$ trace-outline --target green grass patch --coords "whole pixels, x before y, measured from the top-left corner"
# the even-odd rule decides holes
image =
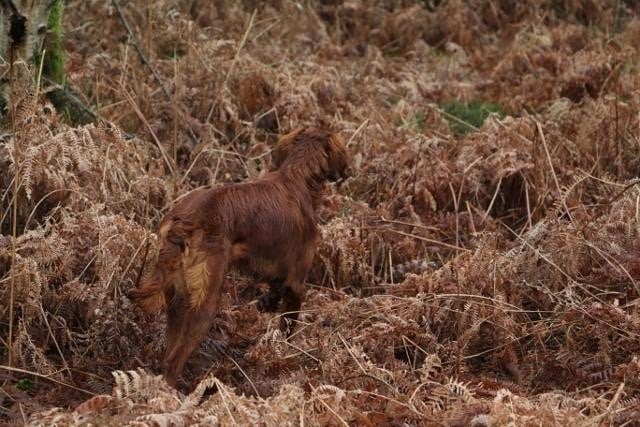
[[[35,383],[29,378],[24,378],[19,380],[15,383],[15,387],[19,390],[26,392],[31,392],[35,390]]]
[[[495,113],[501,118],[505,118],[505,114],[497,104],[489,102],[475,101],[468,103],[457,101],[448,101],[439,106],[444,111],[446,119],[450,127],[456,135],[462,135],[481,127],[485,120],[490,114]]]
[[[173,48],[162,49],[160,53],[160,56],[165,59],[178,59],[186,55],[187,53],[186,49],[181,47],[171,47]]]

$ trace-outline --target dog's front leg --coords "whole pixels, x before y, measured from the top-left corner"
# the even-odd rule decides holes
[[[279,304],[283,297],[284,280],[280,278],[269,280],[269,290],[258,299],[257,305],[257,309],[261,312],[275,312],[278,308]]]
[[[296,322],[299,316],[300,308],[306,292],[304,281],[296,280],[286,284],[283,289],[283,302],[282,306],[283,316],[281,317],[280,328],[288,337],[292,334],[294,327],[294,322]]]
[[[305,297],[306,291],[305,281],[314,259],[317,237],[316,236],[306,245],[296,263],[292,267],[282,288],[282,307],[283,315],[281,319],[280,328],[288,337],[292,334],[295,322],[297,321],[302,303]]]

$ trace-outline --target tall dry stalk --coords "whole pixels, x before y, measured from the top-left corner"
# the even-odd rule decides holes
[[[178,73],[178,65],[176,49],[174,47],[174,89],[173,112],[173,131],[172,144],[173,164],[175,168],[173,176],[174,186],[174,191],[177,191],[178,175],[178,127],[178,104],[179,100]]]
[[[15,124],[16,118],[15,101],[14,96],[14,60],[15,48],[13,43],[10,48],[9,80],[10,84],[9,94],[10,114],[10,119],[11,127],[14,143],[14,152],[13,156],[14,172],[13,201],[11,209],[12,211],[12,226],[11,272],[9,302],[9,326],[7,346],[7,350],[8,358],[7,363],[9,367],[13,366],[13,329],[16,271],[15,267],[17,238],[18,193],[19,185],[19,172],[18,137]]]

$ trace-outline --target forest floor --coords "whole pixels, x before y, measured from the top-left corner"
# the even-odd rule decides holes
[[[551,0],[349,1],[120,0],[121,12],[110,2],[69,0],[64,17],[67,84],[101,118],[97,124],[71,125],[68,112],[58,112],[26,82],[12,83],[13,131],[0,141],[0,297],[0,382],[0,423],[39,425],[447,425],[640,425],[640,88],[640,7],[636,1]],[[164,345],[164,314],[149,319],[126,296],[157,254],[156,226],[174,199],[199,186],[243,181],[258,176],[270,166],[270,150],[281,133],[311,125],[329,126],[343,135],[352,159],[353,175],[339,189],[328,185],[320,212],[322,237],[295,335],[286,340],[277,328],[277,315],[259,313],[252,303],[260,293],[245,277],[227,277],[221,311],[206,341],[186,366],[179,392],[169,387],[158,374]]]

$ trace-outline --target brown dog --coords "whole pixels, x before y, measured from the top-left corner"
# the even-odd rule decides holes
[[[175,386],[186,361],[207,334],[219,304],[225,272],[232,267],[253,274],[259,279],[268,281],[270,289],[257,303],[261,311],[276,311],[281,300],[283,315],[281,327],[290,333],[291,322],[296,320],[305,294],[304,281],[312,263],[319,238],[315,211],[325,182],[346,177],[348,165],[346,150],[340,137],[326,130],[307,129],[295,131],[280,138],[272,154],[277,169],[254,181],[211,188],[198,189],[185,196],[162,220],[159,228],[160,250],[155,269],[142,286],[132,292],[131,296],[148,314],[167,307],[167,347],[163,364],[164,375],[169,384]]]

